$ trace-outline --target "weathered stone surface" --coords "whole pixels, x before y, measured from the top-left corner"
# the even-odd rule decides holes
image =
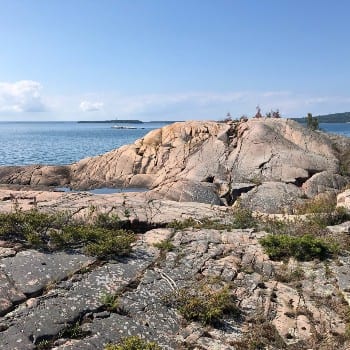
[[[327,229],[331,232],[337,234],[343,233],[348,234],[350,234],[350,221],[346,221],[346,222],[339,224],[340,225],[327,226]]]
[[[239,183],[279,182],[298,185],[309,198],[323,191],[337,191],[349,181],[340,175],[340,164],[344,168],[343,142],[338,142],[336,138],[321,132],[316,132],[306,129],[296,122],[284,119],[266,119],[262,118],[241,122],[223,123],[194,121],[181,123],[175,123],[153,131],[133,144],[125,146],[97,157],[87,158],[68,166],[0,167],[0,183],[36,186],[62,186],[67,185],[80,189],[99,187],[146,187],[150,189],[149,198],[165,198],[180,201],[194,201],[215,204],[231,205],[240,194]],[[238,187],[239,192],[233,190]]]
[[[67,276],[94,262],[94,259],[77,253],[68,254],[63,252],[47,253],[43,253],[33,250],[27,250],[18,252],[16,256],[2,259],[0,263],[3,270],[23,293],[27,295],[35,294],[40,291],[49,284],[63,279]]]
[[[337,206],[339,207],[343,207],[349,210],[350,210],[350,191],[349,189],[342,192],[343,193],[338,194],[337,199]]]
[[[66,211],[80,216],[86,219],[92,216],[94,212],[110,212],[118,215],[121,219],[130,220],[135,223],[140,222],[150,226],[155,225],[164,225],[175,220],[181,220],[187,218],[199,219],[217,217],[218,219],[226,217],[228,212],[230,212],[230,208],[202,203],[188,202],[179,203],[174,201],[155,199],[146,192],[142,193],[119,193],[107,195],[95,195],[87,193],[67,193],[35,191],[18,191],[0,190],[0,210],[4,212],[8,212],[13,210],[14,206],[11,195],[18,198],[18,207],[23,210],[29,210],[35,208],[49,212]],[[33,197],[36,197],[36,205],[33,204]]]
[[[303,184],[302,187],[303,190],[306,195],[311,198],[321,193],[328,192],[333,192],[335,193],[344,188],[348,182],[347,178],[338,174],[333,173],[328,171],[323,171],[325,172],[318,173],[314,175]]]
[[[166,198],[170,200],[175,200],[181,202],[194,202],[207,203],[215,205],[220,205],[221,201],[219,196],[216,190],[216,186],[212,184],[190,181],[176,181],[178,182],[163,185],[159,187],[153,191],[160,195],[160,197]]]
[[[25,300],[25,295],[18,289],[13,281],[1,270],[0,271],[0,315],[4,314],[5,313],[11,309],[15,303]]]
[[[287,184],[280,182],[265,182],[246,193],[241,195],[241,204],[244,206],[256,211],[267,213],[276,213],[280,212],[285,213],[291,213],[296,204],[301,202],[303,194],[302,190],[298,187],[292,184]]]
[[[0,287],[3,315],[0,325],[0,348],[19,350],[34,349],[45,339],[53,339],[50,347],[58,350],[103,349],[107,343],[116,343],[125,336],[136,335],[156,342],[164,349],[178,349],[190,347],[194,349],[226,349],[235,348],[235,343],[241,341],[247,331],[257,336],[251,328],[254,324],[259,325],[263,316],[265,323],[275,328],[285,346],[297,346],[302,349],[323,348],[322,340],[336,344],[339,350],[346,350],[350,343],[343,337],[346,327],[346,311],[349,306],[343,303],[340,294],[348,301],[350,261],[348,256],[341,256],[337,261],[317,262],[298,262],[291,260],[287,263],[270,260],[259,243],[259,239],[265,236],[266,232],[255,232],[251,229],[242,230],[192,229],[177,230],[166,228],[157,228],[142,234],[134,246],[132,256],[127,259],[92,264],[89,268],[74,272],[85,264],[90,258],[63,253],[45,254],[31,250],[18,252],[15,256],[2,258],[0,262],[4,268]],[[239,320],[229,315],[224,316],[221,325],[205,326],[197,322],[185,321],[176,309],[164,300],[185,286],[197,286],[204,278],[210,283],[217,281],[228,286],[231,294],[236,296],[238,308],[243,312]],[[67,326],[77,324],[86,332],[82,339],[73,339],[62,332]],[[114,311],[104,309],[103,295],[118,293],[118,308]],[[24,263],[31,264],[33,274],[40,282],[41,292],[34,282],[36,294],[28,299],[20,290],[32,293],[29,269]],[[220,212],[222,216],[217,217],[215,206],[200,204],[203,210],[211,211],[211,217],[225,222],[231,213]],[[161,251],[153,245],[168,239],[174,248],[170,251]],[[295,281],[283,278],[297,269],[304,271]],[[281,349],[271,343],[271,349]],[[337,343],[337,334],[343,343]],[[19,274],[23,268],[23,280]],[[41,265],[43,258],[47,265]],[[54,270],[57,266],[56,281]],[[48,201],[50,207],[53,202]]]
[[[78,276],[69,280],[59,283],[45,295],[38,298],[38,303],[37,307],[28,307],[19,308],[6,316],[6,320],[8,327],[4,332],[0,333],[0,344],[5,348],[22,350],[23,349],[33,349],[40,340],[56,336],[69,324],[74,324],[81,316],[93,311],[97,311],[103,304],[103,295],[107,293],[115,293],[121,290],[137,278],[142,271],[150,265],[156,256],[151,250],[146,252],[136,248],[134,255],[130,258],[115,264],[111,263],[98,267],[90,273]],[[68,272],[65,277],[69,276]]]

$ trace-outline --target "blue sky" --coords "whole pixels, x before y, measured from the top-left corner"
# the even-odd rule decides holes
[[[348,21],[350,1],[300,0],[69,0],[0,0],[0,120],[64,120],[129,118],[147,120],[221,119],[229,112],[234,116],[254,113],[258,103],[264,112],[278,107],[284,116],[302,116],[309,112],[316,114],[350,111],[350,32]]]

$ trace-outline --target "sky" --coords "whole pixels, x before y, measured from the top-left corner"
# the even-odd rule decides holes
[[[277,108],[285,117],[301,117],[310,112],[315,115],[350,111],[350,29],[349,25],[350,1],[344,0],[115,0],[0,0],[0,121],[38,120],[87,120],[126,119],[156,120],[223,119],[228,112],[234,117],[254,114],[258,104],[264,113]]]

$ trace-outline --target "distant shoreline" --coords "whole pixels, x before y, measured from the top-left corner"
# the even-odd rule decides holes
[[[133,124],[142,124],[145,122],[138,120],[106,120],[102,121],[79,121],[76,123],[110,123],[119,124],[121,123],[126,124],[124,123]]]
[[[342,113],[337,113],[325,115],[316,115],[317,119],[318,119],[319,123],[349,123],[350,121],[350,112],[346,112]],[[308,118],[305,117],[301,118],[290,118],[300,123],[307,123],[307,119]]]
[[[138,120],[106,120],[100,121],[102,120],[96,121],[77,121],[77,123],[105,123],[124,124],[139,124],[156,123],[160,123],[169,124],[177,122],[184,122],[182,121],[177,121],[179,120],[173,121],[166,120],[154,121],[148,121],[146,122]]]

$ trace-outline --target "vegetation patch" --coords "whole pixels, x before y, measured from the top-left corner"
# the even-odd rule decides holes
[[[274,325],[267,321],[265,317],[262,316],[255,319],[251,320],[249,328],[247,332],[245,332],[241,340],[234,343],[234,348],[238,350],[254,350],[277,349],[286,349],[287,347],[284,341],[278,332]]]
[[[292,257],[301,261],[307,261],[315,259],[323,260],[338,253],[339,249],[336,243],[320,238],[317,238],[311,235],[307,234],[300,236],[292,236],[284,234],[277,235],[269,234],[260,240],[260,242],[269,256],[273,260],[283,260]]]
[[[200,285],[193,286],[181,289],[169,297],[166,301],[169,306],[176,307],[182,316],[188,321],[196,321],[200,322],[204,325],[210,325],[215,326],[220,324],[225,316],[230,316],[235,318],[239,317],[241,313],[236,304],[236,299],[228,287],[225,287],[217,289],[211,284],[206,281],[200,283]]]
[[[324,229],[327,226],[336,225],[348,220],[350,220],[350,215],[346,209],[342,207],[336,207],[336,196],[333,194],[325,195],[316,197],[307,201],[302,204],[298,205],[295,209],[297,214],[303,214],[307,215],[307,220],[312,223]]]
[[[111,312],[116,312],[119,308],[119,296],[116,294],[108,293],[102,294],[101,301],[107,310]]]
[[[161,350],[161,347],[154,342],[149,342],[140,338],[140,337],[136,336],[132,336],[130,337],[124,338],[120,343],[113,345],[115,344],[108,344],[105,348],[104,350]]]
[[[283,263],[276,272],[275,279],[280,282],[285,283],[296,282],[301,280],[305,278],[305,273],[301,266],[297,266],[293,268],[291,268],[288,264],[284,263]]]
[[[173,228],[176,230],[183,230],[187,228],[205,229],[226,230],[238,229],[255,228],[258,222],[256,218],[253,217],[251,210],[239,206],[234,209],[230,222],[224,223],[218,220],[214,220],[209,218],[198,220],[192,218],[188,218],[182,221],[176,220],[173,221],[166,226],[169,228]]]
[[[239,206],[234,210],[233,214],[232,223],[232,228],[236,229],[240,229],[255,228],[257,225],[257,219],[253,217],[252,212],[251,210]]]
[[[119,229],[118,230],[102,228],[95,225],[90,225],[84,226],[68,225],[60,231],[55,231],[51,232],[50,236],[53,244],[60,248],[74,247],[77,248],[82,246],[84,253],[101,258],[106,258],[114,255],[119,256],[127,256],[131,251],[131,244],[137,239],[133,232]]]
[[[17,210],[11,213],[0,213],[0,236],[2,239],[19,242],[30,247],[45,249],[49,250],[62,249],[81,248],[86,254],[95,256],[99,258],[105,258],[113,256],[123,256],[128,255],[131,251],[131,244],[137,239],[134,233],[120,228],[120,222],[117,216],[104,214],[98,215],[92,223],[83,224],[73,219],[65,213],[51,214],[40,212],[37,210],[25,211]]]
[[[65,218],[64,214],[57,214],[53,215],[40,212],[38,210],[24,211],[17,210],[10,213],[0,213],[0,237],[3,239],[28,243],[29,245],[38,246],[46,244],[49,240],[48,233],[50,229],[58,229],[64,224]]]
[[[212,219],[206,218],[199,220],[197,220],[193,218],[187,218],[187,219],[180,221],[182,220],[175,220],[171,222],[167,225],[168,228],[172,228],[176,230],[183,230],[187,228],[206,229],[228,230],[232,230],[232,224],[230,223],[223,223],[218,220],[214,220]]]
[[[90,332],[86,331],[83,330],[78,322],[75,323],[67,327],[59,334],[59,338],[77,339],[81,339],[84,338],[90,334]]]
[[[173,251],[175,248],[174,244],[168,239],[167,239],[160,242],[156,243],[153,244],[153,246],[159,249],[163,252]]]

